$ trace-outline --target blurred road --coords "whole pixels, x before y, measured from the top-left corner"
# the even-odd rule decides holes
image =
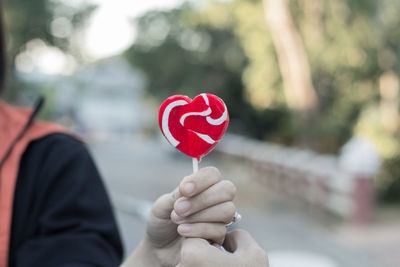
[[[200,167],[213,165],[219,168],[225,179],[231,180],[238,186],[238,193],[235,202],[243,218],[237,226],[250,232],[264,249],[270,254],[272,267],[303,267],[302,260],[309,267],[384,267],[383,263],[379,262],[370,254],[355,247],[350,247],[342,243],[330,228],[329,220],[324,219],[327,224],[315,219],[313,214],[304,211],[300,208],[291,208],[274,199],[266,190],[255,183],[251,176],[252,172],[248,170],[246,166],[217,154],[213,153],[201,162]],[[174,152],[161,138],[156,140],[137,137],[138,138],[110,143],[92,143],[90,148],[104,177],[107,187],[110,192],[122,233],[125,246],[125,255],[129,254],[143,238],[145,230],[145,223],[144,219],[153,201],[159,196],[174,189],[185,175],[190,174],[192,170],[191,159]]]

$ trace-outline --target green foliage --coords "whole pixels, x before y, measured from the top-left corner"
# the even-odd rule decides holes
[[[70,38],[73,32],[83,26],[89,16],[94,10],[96,6],[87,4],[78,6],[71,6],[56,0],[6,0],[4,3],[4,10],[9,41],[8,49],[11,56],[10,61],[12,64],[12,59],[23,49],[25,44],[31,40],[38,38],[50,45],[56,46],[66,51],[69,47]],[[61,17],[65,18],[70,24],[72,31],[64,36],[57,36],[52,29],[52,23],[56,19]]]
[[[26,49],[26,44],[30,41],[36,39],[40,39],[49,45],[58,47],[66,52],[79,56],[78,51],[74,51],[71,47],[72,34],[85,25],[87,19],[96,7],[91,4],[85,4],[74,6],[66,4],[58,0],[6,0],[3,4],[3,10],[5,18],[5,27],[7,43],[7,50],[8,57],[7,61],[9,66],[8,91],[5,97],[11,100],[16,98],[23,85],[17,78],[15,74],[15,59],[19,53]],[[55,32],[53,23],[58,18],[63,18],[65,23],[70,26],[70,31],[63,35],[60,35]]]
[[[400,17],[397,12],[400,8],[400,2],[395,0],[384,1],[362,0],[326,0],[322,1],[288,0],[292,18],[306,49],[312,75],[312,80],[319,99],[318,112],[311,117],[304,119],[287,107],[287,101],[283,92],[284,85],[274,44],[266,22],[262,0],[235,0],[226,2],[212,1],[207,5],[196,8],[187,5],[170,12],[152,12],[139,19],[138,41],[127,53],[129,60],[144,71],[150,80],[149,92],[161,100],[171,94],[187,94],[191,96],[206,91],[216,94],[227,100],[234,124],[235,130],[260,138],[288,144],[305,145],[321,152],[336,153],[352,135],[363,135],[374,141],[385,163],[376,185],[383,198],[392,199],[396,194],[400,195],[400,171],[397,166],[400,158],[400,128],[389,130],[382,122],[381,78],[386,73],[394,73],[398,82],[400,49]],[[399,102],[398,94],[393,101]]]
[[[383,167],[378,177],[380,178],[377,181],[378,195],[381,200],[387,202],[400,202],[400,153],[394,157],[385,160]]]
[[[266,110],[258,114],[251,105],[245,101],[242,79],[241,75],[247,61],[241,46],[232,31],[202,23],[199,16],[187,6],[168,12],[153,11],[147,14],[138,20],[138,36],[134,45],[126,52],[126,56],[133,64],[141,69],[149,78],[149,94],[161,101],[172,94],[183,94],[193,97],[203,92],[213,93],[224,99],[228,107],[232,119],[231,130],[248,134],[261,138],[270,130],[279,129],[278,122],[289,117],[285,110]]]

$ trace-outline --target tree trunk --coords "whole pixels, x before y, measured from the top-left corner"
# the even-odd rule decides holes
[[[380,76],[379,82],[379,86],[381,98],[380,108],[381,114],[381,121],[384,128],[391,133],[396,132],[399,128],[399,121],[400,117],[399,116],[398,106],[399,88],[399,79],[397,75],[392,71],[387,71]]]
[[[323,16],[324,14],[324,1],[318,0],[300,0],[299,2],[304,9],[304,16],[305,21],[303,34],[303,39],[307,46],[311,49],[320,49],[320,47],[324,45],[325,40],[325,33]]]
[[[283,78],[285,91],[285,96],[289,107],[295,110],[301,111],[303,113],[314,113],[318,105],[318,101],[316,93],[312,83],[309,64],[306,52],[301,38],[293,22],[286,0],[264,0],[265,10],[265,16],[271,32],[272,38],[277,54],[281,73]]]

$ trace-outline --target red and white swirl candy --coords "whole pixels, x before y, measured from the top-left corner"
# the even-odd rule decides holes
[[[191,157],[199,160],[210,152],[218,143],[222,138],[229,124],[229,117],[227,108],[224,102],[215,95],[202,93],[192,100],[188,96],[176,95],[172,96],[165,100],[160,107],[159,112],[159,125],[162,132],[170,144],[182,152]]]

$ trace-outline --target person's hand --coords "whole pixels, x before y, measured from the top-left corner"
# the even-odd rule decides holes
[[[220,173],[215,167],[208,167],[199,170],[198,172],[184,178],[180,184],[173,192],[161,196],[154,204],[147,221],[147,229],[145,238],[139,247],[127,261],[124,266],[176,266],[180,259],[180,251],[184,237],[201,238],[206,239],[218,244],[223,244],[227,230],[225,224],[229,223],[233,219],[236,208],[232,201],[236,193],[236,188],[231,181],[223,180]],[[152,260],[144,263],[143,260]]]
[[[256,267],[268,267],[269,265],[267,256],[263,249],[259,247],[255,240],[252,238],[248,232],[241,230],[236,230],[227,234],[225,240],[224,247],[228,252],[222,250],[216,245],[212,245],[206,240],[198,238],[189,238],[183,241],[181,252],[180,263],[175,267],[207,267],[212,266],[225,267],[243,267],[247,266]]]

